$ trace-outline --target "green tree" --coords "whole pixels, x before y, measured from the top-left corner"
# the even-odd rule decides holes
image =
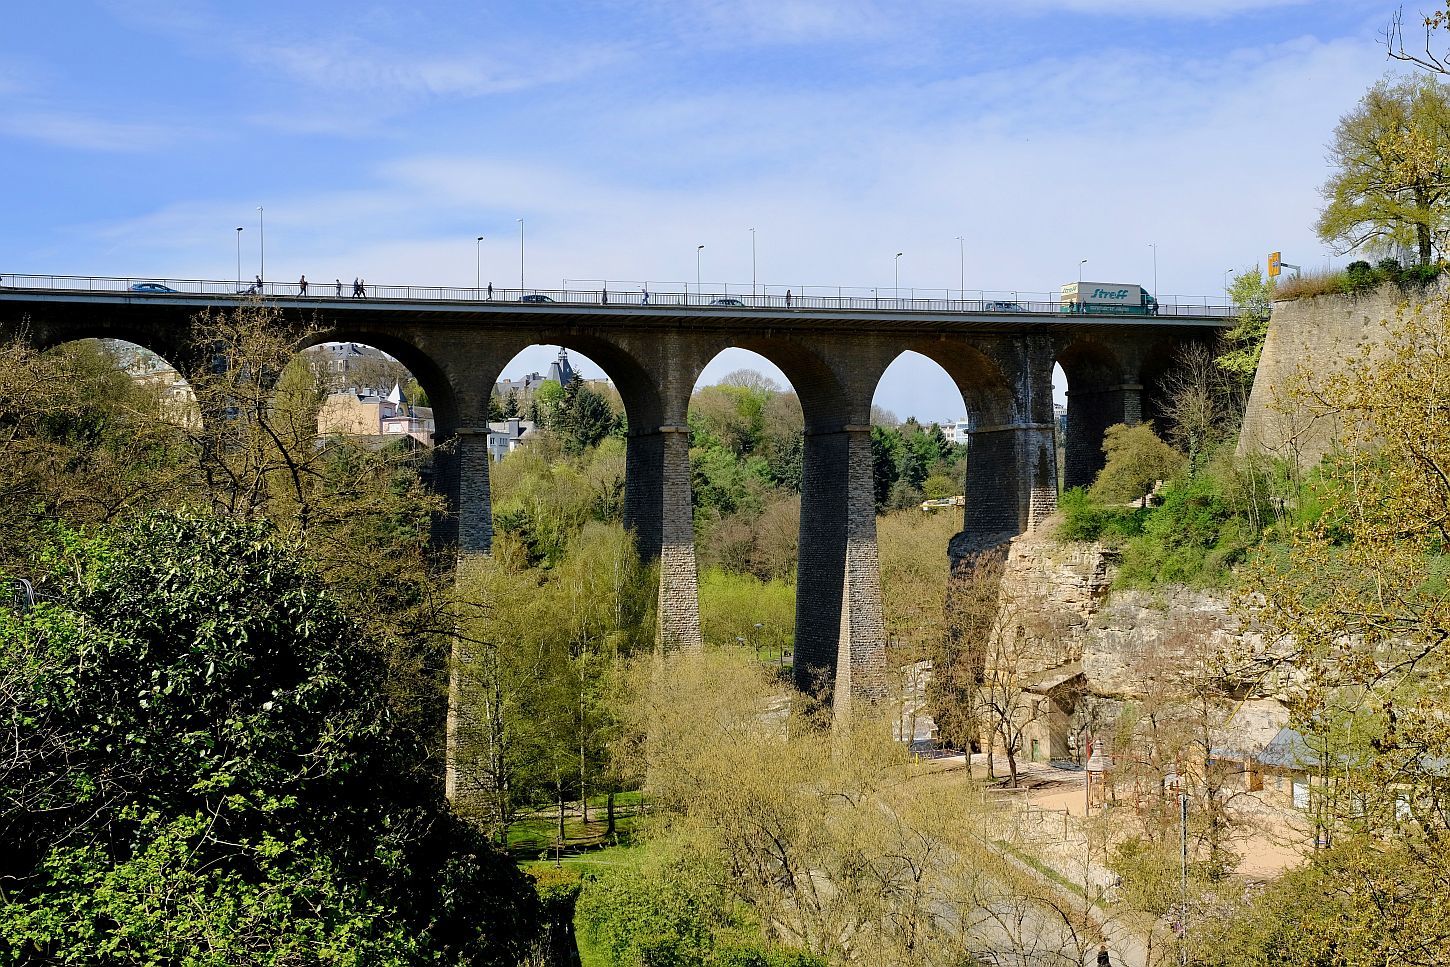
[[[1353,111],[1342,117],[1329,146],[1329,161],[1334,171],[1321,190],[1326,202],[1315,228],[1320,238],[1343,253],[1367,246],[1384,250],[1399,244],[1414,245],[1421,264],[1430,264],[1436,247],[1435,233],[1446,225],[1445,205],[1450,186],[1450,86],[1432,76],[1421,75],[1400,80],[1384,79],[1371,88]]]
[[[1151,424],[1144,423],[1131,426],[1118,423],[1105,431],[1103,450],[1107,457],[1105,465],[1089,491],[1095,499],[1104,502],[1124,502],[1142,500],[1146,507],[1147,496],[1158,481],[1169,479],[1184,466],[1185,458],[1161,440],[1153,431]]]
[[[1217,364],[1243,386],[1250,387],[1257,369],[1268,327],[1274,291],[1274,280],[1266,277],[1256,265],[1253,269],[1235,275],[1227,293],[1233,304],[1238,310],[1234,327],[1224,334],[1221,350],[1216,360]]]
[[[0,875],[8,883],[0,908],[0,958],[23,963],[235,963],[348,962],[514,964],[532,939],[538,912],[522,874],[450,813],[438,787],[410,767],[420,751],[411,732],[394,727],[384,686],[388,666],[302,560],[263,523],[152,515],[99,540],[69,539],[52,549],[50,566],[72,577],[57,587],[58,603],[20,613],[0,610],[0,666],[9,671],[0,712],[27,747],[1,772]]]

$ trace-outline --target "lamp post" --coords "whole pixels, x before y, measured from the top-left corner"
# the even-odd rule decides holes
[[[237,290],[240,294],[241,267],[240,246],[241,234],[244,228],[239,226],[235,229],[236,249],[236,268]]]
[[[1223,289],[1226,297],[1229,295],[1229,276],[1233,271],[1232,267],[1224,270],[1223,277]]]
[[[257,210],[259,217],[259,250],[260,256],[259,263],[259,278],[265,281],[265,241],[264,218],[264,211],[262,206],[258,206]]]
[[[1079,266],[1079,286],[1082,282],[1082,266],[1088,262],[1088,259],[1081,259]]]
[[[483,236],[478,236],[475,243],[476,265],[475,298],[478,298],[478,293],[481,289],[481,243],[485,237]]]
[[[521,295],[525,285],[525,225],[524,220],[521,216],[517,221],[519,225],[520,233],[520,285]]]
[[[705,245],[699,244],[696,251],[697,257],[697,298],[702,300],[701,279],[701,254]]]
[[[756,256],[756,228],[753,227],[749,229],[751,236],[752,262],[752,301],[755,298],[757,289]]]
[[[894,285],[894,295],[897,308],[900,308],[899,285],[899,260],[904,253],[898,252],[894,257],[895,280]]]
[[[1156,248],[1156,243],[1149,243],[1151,249],[1153,254],[1153,294],[1155,302],[1158,298],[1158,286],[1157,271]]]
[[[959,285],[959,292],[963,300],[965,300],[964,241],[963,236],[957,236],[956,239],[959,243],[959,258],[960,262]]]
[[[1181,893],[1180,924],[1181,933],[1180,962],[1185,967],[1188,963],[1188,810],[1189,803],[1186,792],[1179,791],[1181,853],[1180,884]]]

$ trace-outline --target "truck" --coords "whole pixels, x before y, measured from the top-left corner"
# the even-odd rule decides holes
[[[1077,313],[1135,315],[1155,315],[1159,312],[1155,298],[1140,286],[1135,284],[1084,282],[1065,283],[1061,288],[1060,306],[1062,312]]]

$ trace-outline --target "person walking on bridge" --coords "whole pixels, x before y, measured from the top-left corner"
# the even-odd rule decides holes
[[[308,283],[304,273],[299,280],[299,289],[298,298],[305,298],[307,294]]]
[[[336,288],[336,297],[340,298],[342,295],[342,284],[339,278],[335,280]]]
[[[493,287],[490,281],[487,286],[487,300],[492,301],[494,292]]]
[[[788,289],[785,298],[785,303],[786,307],[791,307],[792,303],[792,293],[790,289]]]
[[[642,300],[641,305],[649,305],[649,293],[646,287],[642,287]]]
[[[1101,943],[1097,952],[1096,961],[1097,967],[1112,967],[1109,955],[1108,947],[1106,943]]]

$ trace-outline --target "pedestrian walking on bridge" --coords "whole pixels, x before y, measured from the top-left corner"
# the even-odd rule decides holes
[[[307,296],[308,282],[303,274],[299,280],[299,292],[298,297],[303,298]]]

